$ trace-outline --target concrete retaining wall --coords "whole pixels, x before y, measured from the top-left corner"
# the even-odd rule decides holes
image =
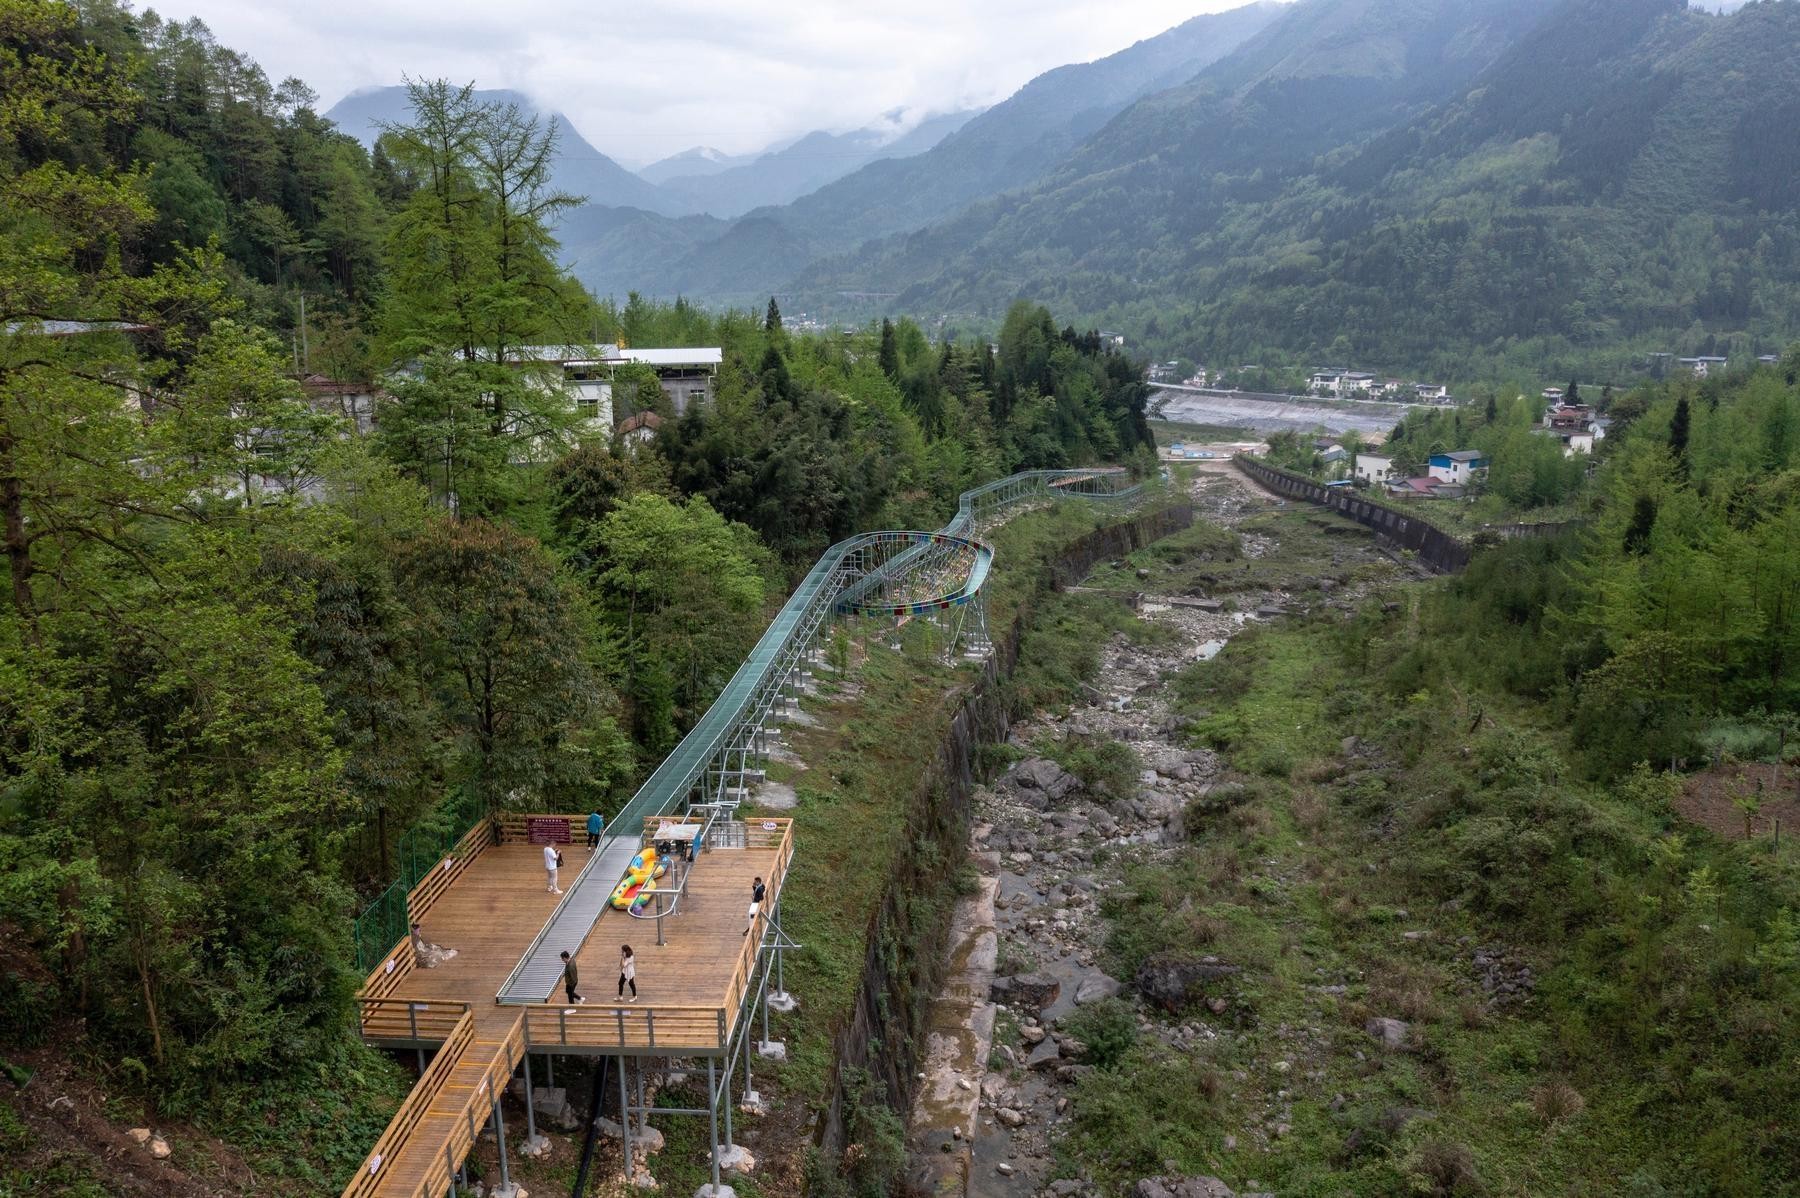
[[[1466,568],[1471,558],[1471,546],[1419,517],[1376,502],[1344,488],[1329,488],[1311,479],[1242,456],[1235,460],[1238,467],[1260,484],[1278,494],[1308,501],[1334,510],[1367,527],[1399,547],[1415,552],[1419,559],[1440,573],[1456,573]]]

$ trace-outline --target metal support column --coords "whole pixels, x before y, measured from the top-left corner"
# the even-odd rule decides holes
[[[510,1191],[509,1166],[507,1156],[504,1122],[500,1098],[495,1096],[492,1103],[492,1118],[495,1126],[501,1182],[501,1186]]]
[[[747,1022],[743,1034],[744,1066],[744,1100],[746,1104],[750,1103],[753,1092],[753,1084],[751,1063],[752,1053],[752,1036]],[[764,1010],[765,1030],[764,1039],[767,1040],[766,1021],[766,1001],[763,1005]],[[764,983],[765,990],[767,979],[765,974]]]
[[[648,1122],[648,1107],[644,1080],[645,1058],[638,1058],[634,1074],[634,1085],[638,1115],[638,1128],[640,1140],[647,1140]]]
[[[719,1095],[715,1097],[715,1102],[722,1102],[724,1110],[724,1146],[727,1150],[733,1147],[733,1105],[729,1091],[730,1083],[729,1072],[724,1079],[724,1088]]]
[[[527,1146],[535,1146],[537,1140],[537,1132],[535,1126],[535,1117],[530,1053],[523,1053],[522,1065],[524,1082],[524,1095],[528,1132]],[[536,1147],[532,1147],[531,1151],[536,1151]]]
[[[633,1182],[635,1172],[631,1146],[631,1117],[626,1072],[627,1059],[622,1053],[618,1059],[619,1100],[619,1124],[621,1133],[622,1155],[624,1175],[628,1186]]]
[[[718,1107],[717,1062],[710,1056],[707,1060],[709,1104],[708,1103],[712,1198],[718,1198],[721,1188],[720,1163],[720,1148],[718,1122]]]

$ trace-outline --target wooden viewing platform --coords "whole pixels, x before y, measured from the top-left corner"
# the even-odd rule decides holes
[[[538,1003],[500,1004],[495,995],[557,907],[559,896],[546,890],[541,844],[530,842],[531,821],[567,819],[577,842],[562,845],[564,887],[588,859],[581,832],[586,817],[508,816],[480,822],[409,895],[408,910],[428,941],[458,954],[432,969],[418,968],[409,939],[398,944],[369,975],[358,994],[362,1036],[370,1045],[437,1051],[418,1082],[343,1193],[348,1197],[434,1198],[444,1193],[526,1053],[724,1058],[747,1008],[768,919],[746,934],[753,878],[762,877],[768,890],[763,912],[773,911],[794,849],[790,820],[759,820],[743,827],[736,844],[709,844],[690,868],[682,895],[662,921],[664,944],[658,946],[657,921],[607,907],[576,954],[584,1004],[566,1004],[560,983]],[[637,962],[638,1001],[617,1001],[619,947],[632,944]]]

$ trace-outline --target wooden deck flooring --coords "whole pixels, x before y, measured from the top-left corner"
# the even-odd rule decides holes
[[[494,1095],[502,1091],[525,1051],[606,1052],[609,1044],[630,1051],[690,1055],[721,1052],[739,1015],[754,948],[745,934],[754,877],[769,883],[768,912],[779,889],[791,842],[785,822],[778,833],[761,832],[750,848],[712,847],[695,863],[676,911],[663,919],[665,945],[658,946],[656,922],[607,908],[576,956],[585,1003],[570,1008],[559,983],[543,1005],[499,1005],[494,997],[549,917],[559,897],[545,890],[540,846],[514,843],[491,845],[467,862],[420,920],[426,939],[458,954],[437,968],[395,971],[364,1018],[364,1036],[374,1043],[443,1043],[420,1082],[345,1192],[346,1198],[419,1198],[445,1193],[450,1171],[461,1161],[488,1119]],[[632,944],[637,960],[638,1003],[620,1003],[616,996],[620,945]],[[587,860],[583,845],[566,846],[562,880],[566,885]],[[761,919],[750,936],[759,937],[766,927]]]
[[[588,1004],[616,1005],[620,946],[629,942],[636,956],[639,1003],[684,1006],[718,1006],[724,1003],[732,966],[745,944],[744,934],[753,878],[769,876],[776,857],[773,850],[725,848],[702,853],[687,881],[687,890],[674,913],[663,918],[665,945],[657,946],[656,922],[608,908],[575,958]],[[563,1002],[561,986],[546,1001]]]

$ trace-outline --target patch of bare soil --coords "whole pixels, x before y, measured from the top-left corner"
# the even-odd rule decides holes
[[[1675,805],[1678,815],[1731,841],[1770,835],[1778,822],[1783,834],[1800,834],[1800,771],[1792,766],[1778,767],[1763,763],[1718,765],[1688,778]],[[1738,805],[1739,796],[1752,796],[1760,801],[1754,815],[1747,818],[1745,810]]]

